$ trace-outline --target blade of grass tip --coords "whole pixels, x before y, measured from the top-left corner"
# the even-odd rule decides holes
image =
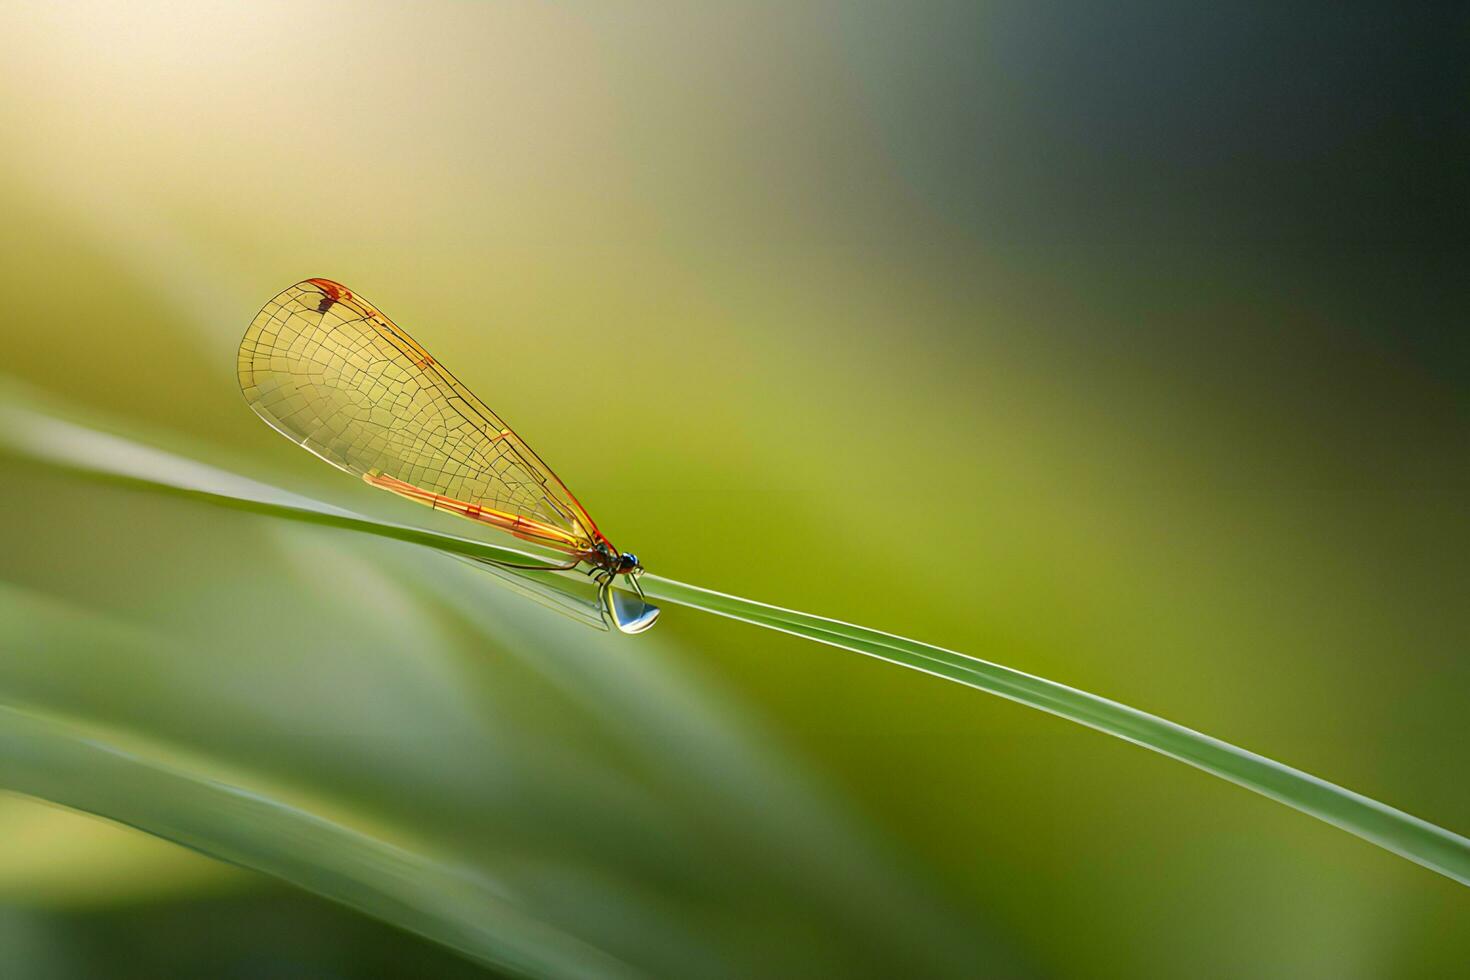
[[[737,597],[649,574],[640,580],[649,597],[798,636],[934,675],[1031,706],[1177,759],[1315,817],[1461,883],[1470,885],[1470,839],[1307,773],[1109,699],[964,654],[868,628]],[[0,406],[0,448],[81,474],[260,514],[342,528],[422,545],[455,554],[516,562],[541,556],[443,533],[363,517],[237,475],[56,418],[12,406]]]
[[[1470,839],[1302,771],[1126,705],[1034,675],[932,645],[855,625],[733,596],[647,574],[641,584],[650,597],[802,637],[950,680],[1031,706],[1177,759],[1313,816],[1464,884],[1470,884]]]

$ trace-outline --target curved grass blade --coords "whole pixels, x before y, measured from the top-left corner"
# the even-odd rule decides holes
[[[802,637],[920,671],[1013,700],[1115,736],[1189,764],[1317,818],[1459,882],[1470,886],[1470,839],[1305,772],[1120,703],[1049,680],[932,645],[859,626],[721,593],[649,574],[641,582],[650,597]],[[367,518],[220,470],[39,413],[0,406],[0,448],[97,478],[117,480],[159,492],[185,495],[208,503],[408,541],[458,555],[514,562],[542,557],[445,533]]]
[[[77,720],[0,705],[0,756],[6,761],[5,788],[120,821],[210,856],[275,875],[348,906],[392,922],[485,963],[528,975],[634,977],[641,971],[525,913],[498,891],[493,881],[394,842],[385,834],[361,830],[322,815],[317,807],[295,805],[278,796],[251,791],[198,773],[170,757],[176,754],[128,733],[85,725]]]
[[[939,647],[860,626],[732,596],[647,574],[642,583],[650,596],[862,654],[969,686],[1039,709],[1169,756],[1297,809],[1464,884],[1470,885],[1470,839],[1310,774],[1121,703],[1024,672]]]

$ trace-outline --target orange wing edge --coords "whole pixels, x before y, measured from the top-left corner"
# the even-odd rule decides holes
[[[534,542],[574,556],[585,557],[591,553],[589,537],[574,534],[530,518],[463,501],[427,490],[385,475],[368,473],[361,478],[367,483],[438,510],[442,510],[507,531],[522,539]]]

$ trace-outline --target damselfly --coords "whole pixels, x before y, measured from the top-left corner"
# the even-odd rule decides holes
[[[596,583],[601,618],[632,634],[651,627],[659,611],[645,600],[638,580],[643,570],[636,556],[616,549],[565,485],[522,439],[407,334],[357,294],[331,280],[316,278],[289,287],[267,303],[249,326],[239,349],[238,379],[249,406],[274,429],[327,462],[375,486],[427,506],[497,528],[564,556],[562,564],[525,565],[481,559],[503,568],[548,571],[584,570]],[[612,588],[620,575],[634,595]]]

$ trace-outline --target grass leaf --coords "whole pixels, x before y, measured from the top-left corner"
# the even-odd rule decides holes
[[[649,574],[642,580],[649,597],[802,637],[937,676],[1025,704],[1169,756],[1307,813],[1463,884],[1470,884],[1470,839],[1302,771],[1120,703],[1063,684],[929,644],[847,623],[725,594]],[[446,533],[364,517],[233,474],[54,417],[11,406],[0,406],[0,449],[80,474],[266,515],[354,531],[412,543],[458,555],[516,561],[532,557],[525,552]]]

